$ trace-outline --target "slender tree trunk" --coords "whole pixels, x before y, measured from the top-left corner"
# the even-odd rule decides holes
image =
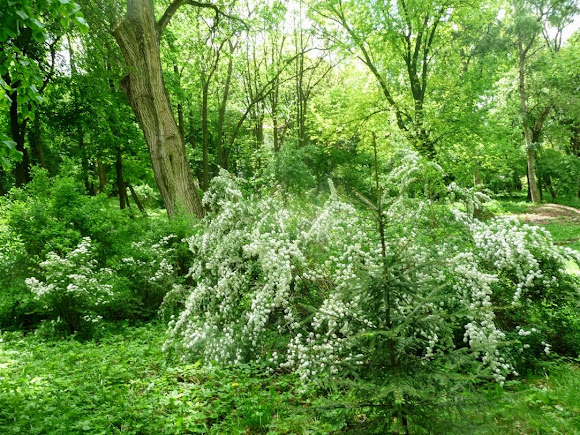
[[[97,174],[99,181],[99,193],[103,193],[108,182],[107,178],[104,164],[99,160],[97,160]]]
[[[123,210],[129,205],[126,185],[123,174],[122,157],[121,149],[119,146],[117,149],[115,167],[116,170],[117,186],[119,197],[119,201],[120,209]]]
[[[202,154],[203,158],[202,165],[202,189],[207,190],[209,186],[209,134],[208,111],[209,83],[202,78],[202,99],[201,114],[202,136]]]
[[[84,141],[84,132],[80,121],[77,125],[78,143],[79,149],[81,156],[81,160],[82,176],[84,185],[86,191],[89,195],[94,196],[95,192],[94,186],[90,179],[90,173],[89,162]]]
[[[526,149],[526,155],[528,166],[528,182],[530,197],[531,201],[538,203],[540,202],[540,197],[538,191],[538,185],[536,179],[536,161],[534,153],[534,145],[532,141],[532,132],[529,124],[528,101],[526,93],[525,68],[526,56],[526,52],[523,48],[520,41],[520,66],[519,70],[520,100],[520,107],[524,132],[524,137]]]
[[[18,95],[16,91],[10,95],[11,100],[9,116],[10,114],[10,124],[12,140],[16,143],[16,150],[22,152],[22,160],[16,163],[14,167],[13,173],[16,182],[16,186],[22,186],[30,181],[30,159],[27,148],[25,150],[25,143],[26,119],[19,123],[18,106]]]
[[[144,216],[148,216],[146,210],[144,206],[140,200],[133,187],[129,182],[126,182],[126,186],[129,188],[131,195],[132,198],[135,203]]]
[[[519,47],[519,81],[520,107],[522,119],[527,161],[527,171],[530,200],[539,204],[540,199],[537,185],[535,163],[535,158],[532,137],[532,132],[529,123],[530,122],[527,104],[527,98],[525,84],[525,62],[527,50],[523,48],[523,44],[520,40]]]
[[[31,131],[29,131],[29,142],[31,150],[35,150],[34,151],[38,160],[38,163],[41,167],[46,169],[46,164],[43,147],[40,126],[40,117],[37,111],[33,123],[33,127]]]
[[[545,184],[548,188],[553,201],[554,200],[557,198],[557,195],[552,183],[551,179],[552,178],[548,176],[545,180]]]
[[[180,212],[196,215],[200,217],[204,215],[204,210],[186,157],[184,143],[174,117],[163,77],[161,66],[159,41],[152,0],[128,0],[127,15],[113,30],[113,34],[120,47],[128,67],[129,73],[122,81],[121,86],[135,113],[145,137],[151,157],[154,173],[167,213],[171,217]]]
[[[225,84],[224,85],[223,95],[219,104],[217,134],[217,163],[219,167],[225,167],[224,144],[224,140],[225,116],[230,90],[231,80],[233,73],[233,55],[237,45],[237,43],[233,43],[229,40],[229,46],[230,56],[228,60],[228,66]]]

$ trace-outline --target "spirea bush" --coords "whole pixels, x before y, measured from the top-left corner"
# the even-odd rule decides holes
[[[107,306],[113,302],[115,296],[112,283],[113,279],[113,272],[109,269],[99,267],[95,257],[90,238],[84,238],[73,250],[62,256],[53,252],[48,253],[46,258],[39,266],[41,273],[41,278],[31,277],[26,279],[26,286],[43,307],[50,321],[57,325],[62,324],[68,333],[74,333],[85,327],[89,327],[101,320]]]
[[[545,303],[560,303],[571,297],[578,298],[578,279],[565,273],[566,260],[580,261],[575,252],[554,246],[548,233],[507,218],[482,222],[464,212],[426,200],[418,201],[405,194],[422,168],[411,158],[407,170],[397,170],[383,180],[385,193],[373,211],[360,211],[333,192],[325,205],[313,213],[282,205],[274,198],[245,197],[233,177],[222,170],[203,199],[210,212],[197,235],[188,240],[194,259],[189,275],[193,286],[176,286],[166,297],[165,310],[176,310],[169,325],[165,349],[176,351],[184,360],[200,358],[225,364],[256,360],[269,361],[273,367],[297,371],[306,381],[325,375],[357,373],[359,377],[381,379],[385,386],[393,373],[416,370],[432,374],[443,368],[476,373],[479,379],[490,378],[502,383],[517,372],[518,353],[527,351],[523,334],[538,317],[526,317],[531,312],[541,312]],[[542,335],[540,352],[547,356],[551,350],[549,326],[535,326]]]
[[[178,251],[182,242],[175,234],[169,234],[156,240],[144,240],[131,243],[127,248],[125,254],[114,258],[110,262],[114,269],[118,284],[127,289],[130,293],[128,302],[133,306],[125,308],[124,316],[128,317],[129,312],[136,316],[144,318],[150,318],[155,316],[166,294],[178,280]]]

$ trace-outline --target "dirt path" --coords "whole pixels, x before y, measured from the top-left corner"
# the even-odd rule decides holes
[[[519,214],[518,217],[526,222],[536,224],[545,224],[557,222],[576,223],[579,225],[579,232],[580,230],[580,209],[558,204],[544,204],[536,206],[530,207],[528,212],[523,214]]]

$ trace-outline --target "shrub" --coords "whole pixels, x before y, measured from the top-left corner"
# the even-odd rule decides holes
[[[31,277],[26,279],[26,285],[40,303],[51,321],[62,322],[66,332],[72,334],[80,330],[84,326],[88,326],[101,320],[106,306],[114,300],[114,296],[112,281],[112,270],[104,268],[99,268],[95,259],[90,238],[84,238],[76,248],[63,256],[53,252],[48,253],[46,260],[39,264],[43,274],[41,280]]]
[[[165,305],[181,311],[170,321],[165,348],[177,351],[184,360],[200,358],[225,363],[237,363],[250,360],[267,361],[274,367],[296,370],[305,381],[337,374],[358,376],[360,396],[380,404],[401,422],[407,412],[437,412],[437,406],[467,386],[457,384],[456,374],[477,373],[476,379],[491,378],[502,384],[508,376],[517,375],[514,353],[525,348],[512,336],[534,320],[524,316],[548,302],[558,304],[570,295],[558,283],[564,279],[577,281],[565,273],[565,259],[576,258],[573,253],[555,246],[546,232],[508,219],[480,222],[468,214],[429,201],[414,199],[415,171],[421,173],[421,161],[409,159],[409,166],[384,177],[383,195],[370,214],[361,212],[338,198],[336,191],[314,217],[295,208],[286,208],[274,198],[245,198],[230,175],[222,172],[203,199],[211,211],[199,234],[189,239],[194,262],[190,270],[193,286],[177,286],[168,294]],[[553,346],[542,329],[542,352]],[[369,229],[368,222],[373,216],[379,227]]]

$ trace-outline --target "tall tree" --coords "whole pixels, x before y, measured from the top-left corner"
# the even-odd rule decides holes
[[[578,9],[574,0],[514,0],[512,6],[513,23],[510,30],[514,37],[517,48],[518,60],[518,84],[520,104],[520,112],[526,153],[529,194],[531,201],[537,203],[541,201],[536,171],[536,164],[535,151],[540,141],[541,134],[548,116],[552,110],[552,102],[550,98],[544,100],[535,114],[529,103],[530,97],[530,91],[527,81],[527,72],[529,65],[538,54],[544,51],[558,52],[562,41],[561,37],[564,27],[571,22],[572,17],[577,13]]]
[[[440,36],[442,29],[452,27],[458,8],[465,7],[461,2],[450,0],[430,0],[426,1],[404,0],[357,0],[353,1],[335,0],[323,0],[315,2],[314,9],[318,16],[322,18],[326,25],[326,35],[352,54],[358,57],[369,69],[377,80],[385,99],[395,116],[396,124],[412,145],[422,154],[430,158],[435,158],[437,139],[429,124],[427,109],[429,98],[429,85],[434,72],[434,66],[443,46],[443,40]]]
[[[214,9],[217,18],[221,12],[215,5],[191,0],[175,0],[171,2],[159,20],[156,21],[153,0],[128,0],[126,17],[114,26],[113,34],[122,52],[128,67],[128,74],[122,82],[121,86],[129,101],[143,130],[151,157],[155,177],[168,215],[173,216],[180,211],[202,217],[204,213],[199,194],[194,182],[185,151],[184,141],[175,120],[162,73],[160,53],[160,36],[178,9],[184,5],[189,5]]]

